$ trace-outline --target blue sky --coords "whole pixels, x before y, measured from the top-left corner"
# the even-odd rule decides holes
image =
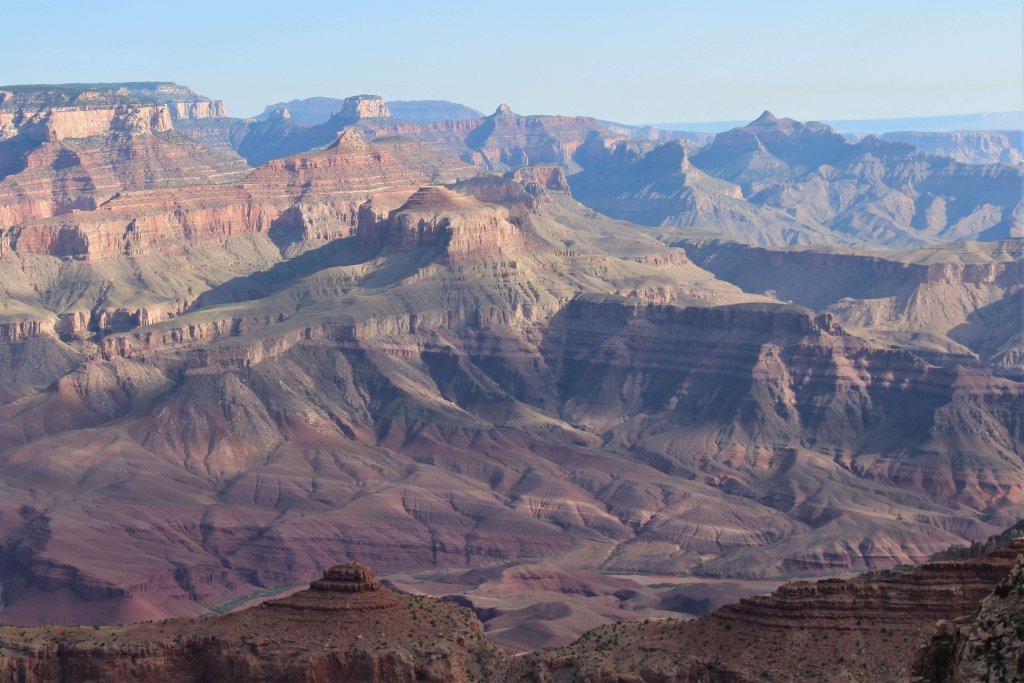
[[[1022,108],[1022,0],[707,1],[372,0],[292,2],[211,0],[0,0],[0,22],[4,23],[0,83],[138,80],[174,80],[226,101],[230,114],[252,116],[270,102],[317,95],[379,94],[388,99],[453,99],[489,112],[504,100],[520,113],[586,114],[627,122],[691,121],[751,119],[765,109],[800,119],[872,118],[1016,110]]]

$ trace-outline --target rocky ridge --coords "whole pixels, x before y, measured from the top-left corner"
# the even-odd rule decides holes
[[[915,680],[939,683],[959,683],[982,680],[1013,681],[1024,675],[1022,668],[1024,646],[1020,627],[1024,602],[1024,558],[1019,558],[1010,573],[981,604],[977,611],[960,619],[941,621],[930,643],[919,655],[914,668]]]
[[[937,621],[955,619],[971,613],[981,602],[983,612],[997,597],[986,598],[1010,571],[1024,547],[1019,540],[980,559],[929,563],[917,568],[872,573],[852,579],[835,579],[787,584],[768,596],[746,599],[694,621],[665,620],[642,623],[605,625],[586,634],[571,646],[550,650],[515,662],[507,680],[569,681],[573,680],[618,681],[630,676],[642,681],[808,681],[910,681],[917,652],[929,641]],[[925,680],[983,680],[985,667],[956,678],[945,678],[946,671],[938,668]]]
[[[577,168],[573,156],[588,134],[595,132],[610,136],[620,135],[628,129],[611,130],[590,117],[542,116],[520,116],[503,103],[491,116],[463,116],[438,120],[410,120],[408,116],[393,118],[383,99],[377,96],[361,95],[338,101],[330,118],[315,125],[305,125],[293,120],[286,104],[267,113],[260,118],[225,133],[231,144],[254,165],[275,158],[307,151],[329,144],[344,128],[353,127],[370,139],[398,136],[418,141],[442,153],[456,157],[476,167],[493,171],[504,171],[534,164],[559,164],[571,169]]]
[[[329,568],[309,589],[232,614],[193,620],[173,620],[99,629],[69,627],[48,630],[45,635],[18,628],[0,628],[0,678],[34,683],[63,680],[131,681],[155,678],[178,681],[246,680],[251,681],[331,681],[342,680],[383,681],[408,680],[457,682],[484,681],[503,660],[499,652],[484,639],[482,628],[469,611],[452,604],[393,593],[380,585],[366,567],[352,563]]]

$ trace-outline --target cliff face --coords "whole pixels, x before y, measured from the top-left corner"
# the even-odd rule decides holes
[[[113,130],[123,130],[167,132],[177,123],[226,116],[223,102],[199,96],[186,87],[170,83],[97,83],[47,86],[0,86],[0,140],[18,134],[55,140],[103,135]]]
[[[359,204],[377,192],[403,186],[412,186],[437,180],[451,180],[472,174],[472,170],[452,159],[446,159],[415,143],[391,141],[370,144],[352,131],[341,137],[333,147],[310,155],[274,161],[254,171],[243,182],[119,194],[94,211],[43,220],[20,220],[5,234],[6,249],[23,254],[45,254],[90,259],[106,258],[120,254],[134,256],[179,250],[186,244],[252,232],[265,233],[285,244],[299,240],[319,240],[345,236],[355,229]]]
[[[1021,298],[1024,288],[1020,242],[1012,241],[937,246],[914,251],[861,253],[823,249],[766,249],[715,240],[688,239],[681,242],[698,264],[748,292],[765,292],[835,316],[845,328],[867,338],[926,351],[974,355],[1001,374],[1018,377],[1023,373]]]
[[[1022,640],[1020,626],[1024,610],[1024,558],[1019,558],[1010,572],[972,614],[953,622],[945,621],[939,623],[936,634],[919,656],[913,668],[918,680],[939,683],[964,683],[968,681],[994,680],[1017,681],[1024,673],[1024,644]]]
[[[22,135],[31,138],[54,141],[70,138],[83,138],[102,135],[115,131],[139,133],[166,132],[173,128],[171,112],[167,105],[136,105],[126,104],[117,106],[77,107],[49,107],[35,111],[17,110],[6,110],[0,117],[0,129],[6,129],[9,133],[7,137]]]
[[[228,148],[212,149],[188,140],[173,129],[178,122],[193,121],[223,114],[223,104],[209,100],[181,100],[182,93],[169,87],[145,92],[145,98],[128,87],[92,88],[71,86],[13,91],[0,104],[0,231],[31,220],[66,214],[75,210],[92,210],[123,191],[234,181],[244,176],[248,169],[239,156]]]

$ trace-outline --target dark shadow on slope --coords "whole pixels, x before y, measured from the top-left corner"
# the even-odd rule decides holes
[[[283,257],[288,248],[302,237],[303,223],[301,210],[295,205],[286,210],[279,216],[271,221],[267,234],[272,243],[276,246]]]
[[[7,177],[20,173],[27,168],[27,157],[29,153],[40,146],[42,141],[38,140],[29,140],[25,135],[17,135],[8,140],[0,141],[0,182]]]
[[[1019,346],[1024,348],[1024,290],[1019,290],[994,303],[980,308],[967,315],[967,322],[956,327],[947,334],[950,338],[970,348],[996,374],[1019,381],[1024,380],[1024,367],[1005,367],[1003,355],[1011,355],[1015,337]]]
[[[212,306],[263,298],[286,288],[299,280],[327,268],[354,265],[368,261],[375,253],[358,245],[355,237],[338,239],[277,264],[266,270],[230,280],[201,294],[189,309],[193,311]]]

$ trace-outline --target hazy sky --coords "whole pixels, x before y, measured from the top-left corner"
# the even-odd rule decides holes
[[[173,80],[225,101],[232,115],[251,116],[272,102],[316,95],[380,94],[388,99],[452,99],[489,112],[504,100],[520,113],[586,114],[627,122],[697,121],[753,118],[764,109],[801,119],[868,118],[1016,110],[1022,108],[1022,0],[761,0],[650,1],[500,0],[231,1],[225,0],[0,0],[3,29],[0,83],[142,80]]]

